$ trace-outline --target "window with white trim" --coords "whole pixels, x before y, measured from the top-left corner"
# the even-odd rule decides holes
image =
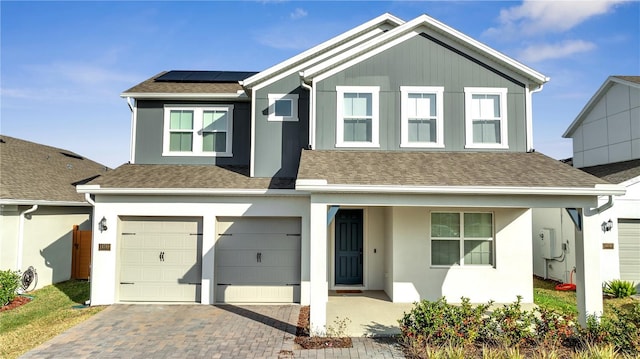
[[[379,87],[375,86],[336,86],[337,96],[337,114],[336,147],[379,147]]]
[[[176,105],[164,107],[164,127],[163,156],[215,156],[228,157],[232,156],[232,139],[233,105],[189,106]]]
[[[298,121],[298,101],[299,97],[298,94],[269,94],[268,97],[269,101],[268,116],[268,121],[291,121],[295,122]]]
[[[401,147],[444,147],[443,136],[443,87],[425,87],[401,86]]]
[[[431,266],[467,266],[471,265],[494,266],[494,236],[493,213],[489,212],[431,212]]]
[[[507,88],[464,88],[465,96],[466,147],[467,148],[508,148],[507,133]]]

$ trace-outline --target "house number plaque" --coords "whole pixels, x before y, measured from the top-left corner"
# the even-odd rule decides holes
[[[603,243],[602,247],[604,248],[602,249],[614,249],[614,243]]]
[[[98,246],[98,250],[101,251],[110,251],[111,249],[111,244],[109,243],[99,243]]]

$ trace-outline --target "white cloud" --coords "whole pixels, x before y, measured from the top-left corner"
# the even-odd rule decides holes
[[[486,30],[484,35],[497,36],[503,36],[515,33],[529,35],[553,32],[564,32],[584,22],[593,17],[610,12],[615,6],[629,0],[568,1],[524,0],[521,5],[500,10],[499,20],[500,26]]]
[[[568,57],[574,54],[593,50],[597,47],[594,43],[582,40],[567,40],[560,43],[554,44],[545,44],[531,45],[520,51],[518,58],[525,63],[529,62],[533,63],[551,59],[556,59]]]
[[[308,12],[301,8],[297,8],[290,14],[290,18],[294,20],[296,20],[307,16],[308,14]]]

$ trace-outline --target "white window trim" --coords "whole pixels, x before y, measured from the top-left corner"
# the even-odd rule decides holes
[[[380,147],[379,142],[379,98],[380,86],[336,86],[337,98],[336,115],[336,147]],[[343,116],[344,110],[344,94],[353,92],[358,93],[372,93],[372,142],[350,141],[344,141],[344,120]]]
[[[232,157],[233,121],[233,113],[234,105],[164,105],[163,151],[162,156],[191,157]],[[219,110],[228,112],[227,133],[226,149],[225,152],[203,152],[202,147],[203,123],[203,111]],[[170,112],[173,110],[190,110],[194,112],[193,136],[192,145],[192,151],[170,151]]]
[[[495,268],[496,254],[495,237],[496,239],[495,220],[495,213],[487,211],[457,211],[454,210],[450,211],[435,211],[429,212],[429,242],[430,254],[433,249],[432,242],[435,240],[457,240],[460,244],[459,251],[459,264],[447,265],[439,265],[431,263],[432,255],[429,256],[429,262],[431,267],[436,268],[462,268],[466,267],[471,268]],[[464,264],[464,244],[465,240],[464,231],[464,213],[488,213],[492,215],[492,238],[468,238],[468,240],[483,240],[491,242],[492,248],[491,264]],[[460,216],[460,238],[450,237],[431,237],[431,213],[458,213]]]
[[[508,133],[507,96],[508,88],[495,88],[473,87],[464,87],[465,97],[465,127],[466,141],[465,148],[508,149]],[[500,119],[501,143],[497,144],[489,144],[473,143],[473,121],[471,108],[472,98],[473,95],[500,95],[500,111],[501,115]]]
[[[422,86],[400,86],[401,96],[401,140],[400,147],[413,148],[444,148],[443,112],[443,99],[444,87],[430,86],[426,87]],[[413,93],[428,94],[436,94],[436,142],[410,142],[409,139],[408,116],[408,95]]]
[[[298,113],[298,104],[299,94],[268,94],[268,121],[279,122],[299,122]],[[275,113],[275,102],[278,100],[290,100],[292,105],[291,107],[292,111],[291,116],[277,116]]]

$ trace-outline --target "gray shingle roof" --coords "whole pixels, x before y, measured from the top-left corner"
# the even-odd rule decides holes
[[[361,151],[325,151],[315,150],[302,152],[298,179],[324,179],[330,184],[367,185],[447,186],[485,186],[528,187],[565,187],[590,188],[597,184],[607,184],[608,182],[555,160],[539,153],[487,152],[435,152]]]
[[[240,90],[243,90],[238,82],[218,83],[205,83],[201,82],[197,83],[183,82],[156,82],[155,79],[168,72],[164,71],[125,91],[124,94],[131,93],[195,93],[223,93],[221,94],[236,93]]]
[[[608,181],[617,184],[621,183],[633,178],[640,176],[640,159],[636,159],[632,160],[613,163],[581,168],[579,169],[581,170]]]
[[[640,84],[640,76],[627,76],[615,75],[617,76],[613,76],[613,77],[630,82],[632,82]]]
[[[151,164],[147,165],[125,164],[89,183],[91,185],[99,185],[103,188],[136,188],[159,189],[271,189],[294,189],[294,178],[252,178],[248,176],[249,172],[247,167],[241,166],[189,165],[163,165]]]
[[[74,183],[81,182],[102,174],[106,173],[107,167],[69,151],[7,136],[0,135],[0,199],[5,200],[84,202],[84,195],[77,193]]]

